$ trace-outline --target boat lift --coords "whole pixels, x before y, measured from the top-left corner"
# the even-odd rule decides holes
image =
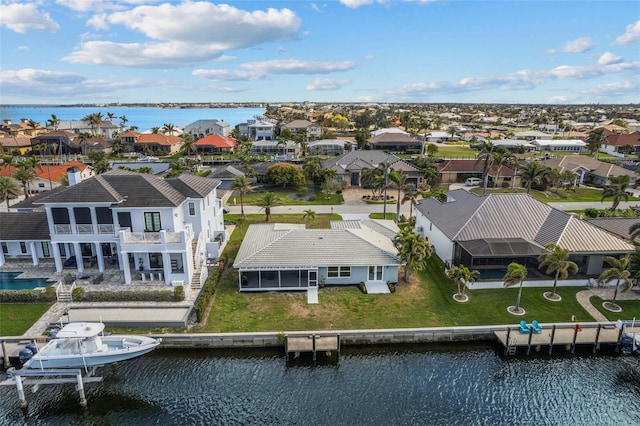
[[[25,395],[24,388],[25,385],[33,385],[36,387],[40,385],[50,385],[72,383],[76,383],[76,389],[79,394],[81,407],[86,407],[87,403],[84,391],[84,384],[101,382],[103,378],[90,375],[83,377],[81,369],[20,369],[18,370],[9,370],[6,372],[12,376],[10,378],[0,383],[0,385],[6,386],[15,384],[21,408],[24,409],[28,406]],[[96,371],[92,368],[91,373]]]

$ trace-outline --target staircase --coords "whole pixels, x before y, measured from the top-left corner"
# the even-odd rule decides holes
[[[72,291],[74,287],[74,285],[61,285],[56,294],[57,294],[57,301],[60,302],[72,302]]]
[[[191,290],[199,290],[202,288],[202,284],[200,280],[201,271],[202,265],[200,264],[195,264],[194,272],[191,280],[190,287]],[[192,242],[192,258],[195,260],[197,256],[196,252],[197,248],[197,239]]]

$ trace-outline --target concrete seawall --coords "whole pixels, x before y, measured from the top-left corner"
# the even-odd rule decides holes
[[[341,345],[411,344],[416,343],[482,341],[497,341],[494,331],[503,331],[515,326],[503,326],[449,327],[403,329],[344,330],[275,332],[237,333],[184,334],[161,334],[153,337],[163,337],[162,348],[258,348],[284,346],[284,336],[332,336],[339,335]]]

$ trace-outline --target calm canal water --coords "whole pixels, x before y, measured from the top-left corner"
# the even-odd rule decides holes
[[[102,370],[103,383],[86,385],[88,408],[79,407],[77,394],[71,385],[44,386],[35,394],[27,389],[28,411],[26,415],[20,410],[15,387],[0,387],[0,424],[7,425],[285,425],[640,425],[640,373],[637,357],[563,355],[559,352],[552,357],[502,358],[494,347],[477,347],[465,350],[449,346],[444,349],[430,347],[345,349],[337,363],[286,362],[281,351],[239,352],[158,350],[144,357]]]

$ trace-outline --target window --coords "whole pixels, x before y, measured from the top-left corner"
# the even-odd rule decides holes
[[[27,254],[27,247],[25,242],[20,242],[20,248],[21,254]]]
[[[66,247],[64,243],[58,243],[58,249],[59,247],[60,254],[62,257],[66,257]]]
[[[195,216],[195,203],[193,202],[189,202],[188,205],[189,215],[191,216]]]
[[[51,257],[49,243],[47,242],[42,242],[41,244],[43,256],[46,257]]]
[[[1,243],[2,251],[4,254],[8,254],[8,246],[6,242],[3,242]]]
[[[163,262],[162,253],[149,253],[149,257],[150,267],[152,269],[159,269],[163,268]]]
[[[347,278],[351,276],[351,268],[348,266],[340,266],[338,267],[328,267],[328,277],[331,278],[335,278],[339,277],[342,278]]]
[[[145,232],[157,232],[161,230],[160,212],[144,212],[145,228]]]

